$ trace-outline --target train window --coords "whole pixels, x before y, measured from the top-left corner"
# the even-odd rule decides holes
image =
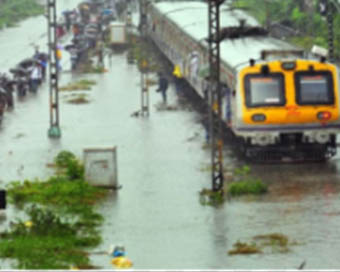
[[[265,75],[259,74],[250,74],[245,77],[245,85],[246,101],[246,105],[249,107],[277,106],[281,106],[285,104],[284,85],[283,75],[278,73]]]
[[[311,105],[322,104],[327,105],[334,104],[334,95],[332,74],[326,71],[324,72],[316,72],[318,71],[313,72],[307,71],[309,72],[297,72],[295,75],[295,83],[297,92],[296,97],[297,103],[301,105]]]

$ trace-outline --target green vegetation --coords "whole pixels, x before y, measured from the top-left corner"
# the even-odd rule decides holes
[[[70,83],[66,86],[59,88],[60,91],[68,91],[87,90],[91,90],[91,86],[96,84],[96,81],[84,79],[80,80],[79,81]]]
[[[233,245],[233,249],[227,252],[229,255],[246,254],[271,253],[286,253],[290,251],[290,246],[297,245],[297,242],[290,242],[287,236],[283,234],[277,233],[271,233],[273,234],[259,235],[253,237],[251,243],[246,243],[238,241]]]
[[[224,203],[225,199],[225,195],[224,192],[220,191],[215,191],[217,192],[207,189],[202,189],[202,191],[200,193],[200,202],[202,205],[217,206],[218,206]]]
[[[71,153],[67,151],[63,151],[55,158],[56,175],[45,181],[34,181],[14,182],[9,185],[8,190],[9,201],[27,214],[28,220],[19,219],[11,224],[10,230],[0,234],[0,258],[17,259],[17,268],[22,269],[67,269],[71,266],[82,268],[91,268],[87,250],[91,247],[96,246],[102,241],[97,228],[103,220],[102,216],[94,211],[94,204],[106,196],[106,191],[89,185],[84,179],[84,168],[81,162]]]
[[[233,182],[229,184],[228,185],[228,193],[233,196],[238,196],[242,195],[249,194],[257,195],[266,193],[268,189],[266,185],[260,180],[247,180],[243,181]]]
[[[234,0],[234,6],[237,7],[243,8],[252,15],[257,18],[259,22],[265,26],[269,26],[272,22],[277,22],[297,30],[299,34],[295,37],[289,38],[288,41],[306,49],[310,50],[313,45],[318,45],[327,48],[328,33],[326,20],[320,15],[317,6],[317,0],[308,1],[300,0],[287,0],[283,1],[277,0],[272,1],[264,0],[260,1],[256,0]],[[340,57],[340,14],[334,12],[334,33],[335,53],[338,58]]]
[[[250,167],[248,166],[244,166],[240,168],[236,168],[234,171],[234,181],[231,182],[227,184],[227,192],[232,196],[238,196],[242,195],[249,194],[257,195],[266,193],[268,190],[268,188],[260,179],[252,177],[250,173],[251,171]]]
[[[36,0],[9,0],[1,2],[0,7],[0,28],[7,26],[14,26],[17,22],[26,18],[32,16],[40,15],[44,13],[44,8],[42,5],[38,4]]]
[[[209,189],[202,189],[200,192],[200,203],[203,205],[218,206],[224,203],[228,196],[254,195],[260,195],[266,193],[268,189],[267,185],[263,183],[260,179],[251,176],[251,170],[249,166],[245,165],[245,166],[238,168],[234,169],[233,174],[231,178],[225,180],[225,185],[222,191],[215,192]],[[211,166],[210,165],[201,168],[201,171],[211,171]]]

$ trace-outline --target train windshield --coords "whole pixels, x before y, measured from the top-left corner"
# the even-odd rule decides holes
[[[297,103],[301,105],[329,104],[334,104],[334,96],[332,76],[330,72],[304,72],[302,73],[296,73],[295,78],[297,93]]]
[[[262,75],[257,74],[255,75],[247,75],[245,78],[246,103],[247,107],[276,106],[284,105],[285,103],[284,91],[283,76],[282,74],[278,74]]]

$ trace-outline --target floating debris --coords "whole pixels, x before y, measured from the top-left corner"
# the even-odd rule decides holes
[[[76,82],[70,83],[66,86],[59,88],[60,91],[82,91],[91,90],[91,86],[96,84],[96,81],[84,79]]]
[[[90,103],[90,100],[89,100],[87,95],[85,94],[80,94],[76,96],[68,99],[69,100],[66,100],[67,103],[74,104],[86,104]]]
[[[268,245],[272,246],[273,245],[277,245],[281,247],[287,247],[288,243],[288,237],[285,235],[278,233],[271,233],[273,234],[262,235],[258,235],[253,238],[256,240],[260,240],[262,241],[262,245]]]
[[[134,117],[138,117],[142,114],[141,110],[138,110],[134,112],[129,116]]]
[[[87,64],[86,66],[85,64],[81,70],[82,73],[98,73],[96,74],[105,73],[109,71],[104,67],[102,66],[94,66],[91,64]]]
[[[111,261],[112,265],[117,268],[131,268],[132,266],[133,265],[131,260],[126,257],[125,247],[120,245],[116,246],[111,245],[108,254],[111,255],[113,257]]]
[[[235,248],[229,251],[228,252],[229,255],[249,254],[257,254],[262,253],[261,249],[254,243],[251,244],[243,243],[239,241],[232,246]]]
[[[177,111],[178,109],[178,107],[173,105],[162,104],[159,104],[155,105],[157,111]]]
[[[298,245],[298,242],[290,242],[287,236],[283,234],[277,233],[270,233],[272,234],[258,235],[253,237],[251,243],[244,243],[239,241],[233,245],[234,248],[228,252],[229,255],[244,254],[269,253],[286,253],[290,252],[289,246]]]
[[[22,138],[26,136],[24,133],[19,133],[14,137],[12,138],[14,139],[18,139]]]
[[[189,142],[196,140],[200,135],[198,132],[195,132],[193,136],[190,137],[186,140]]]

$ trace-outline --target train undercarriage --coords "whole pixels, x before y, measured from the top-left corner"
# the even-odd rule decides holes
[[[302,134],[294,134],[294,137],[288,137],[288,135],[281,135],[280,143],[271,145],[264,146],[256,145],[252,145],[248,142],[243,141],[242,146],[242,152],[245,158],[253,162],[260,162],[276,163],[288,162],[322,162],[326,161],[332,157],[336,154],[336,139],[335,135],[332,135],[329,142],[323,144],[319,143],[307,143],[302,141]]]

